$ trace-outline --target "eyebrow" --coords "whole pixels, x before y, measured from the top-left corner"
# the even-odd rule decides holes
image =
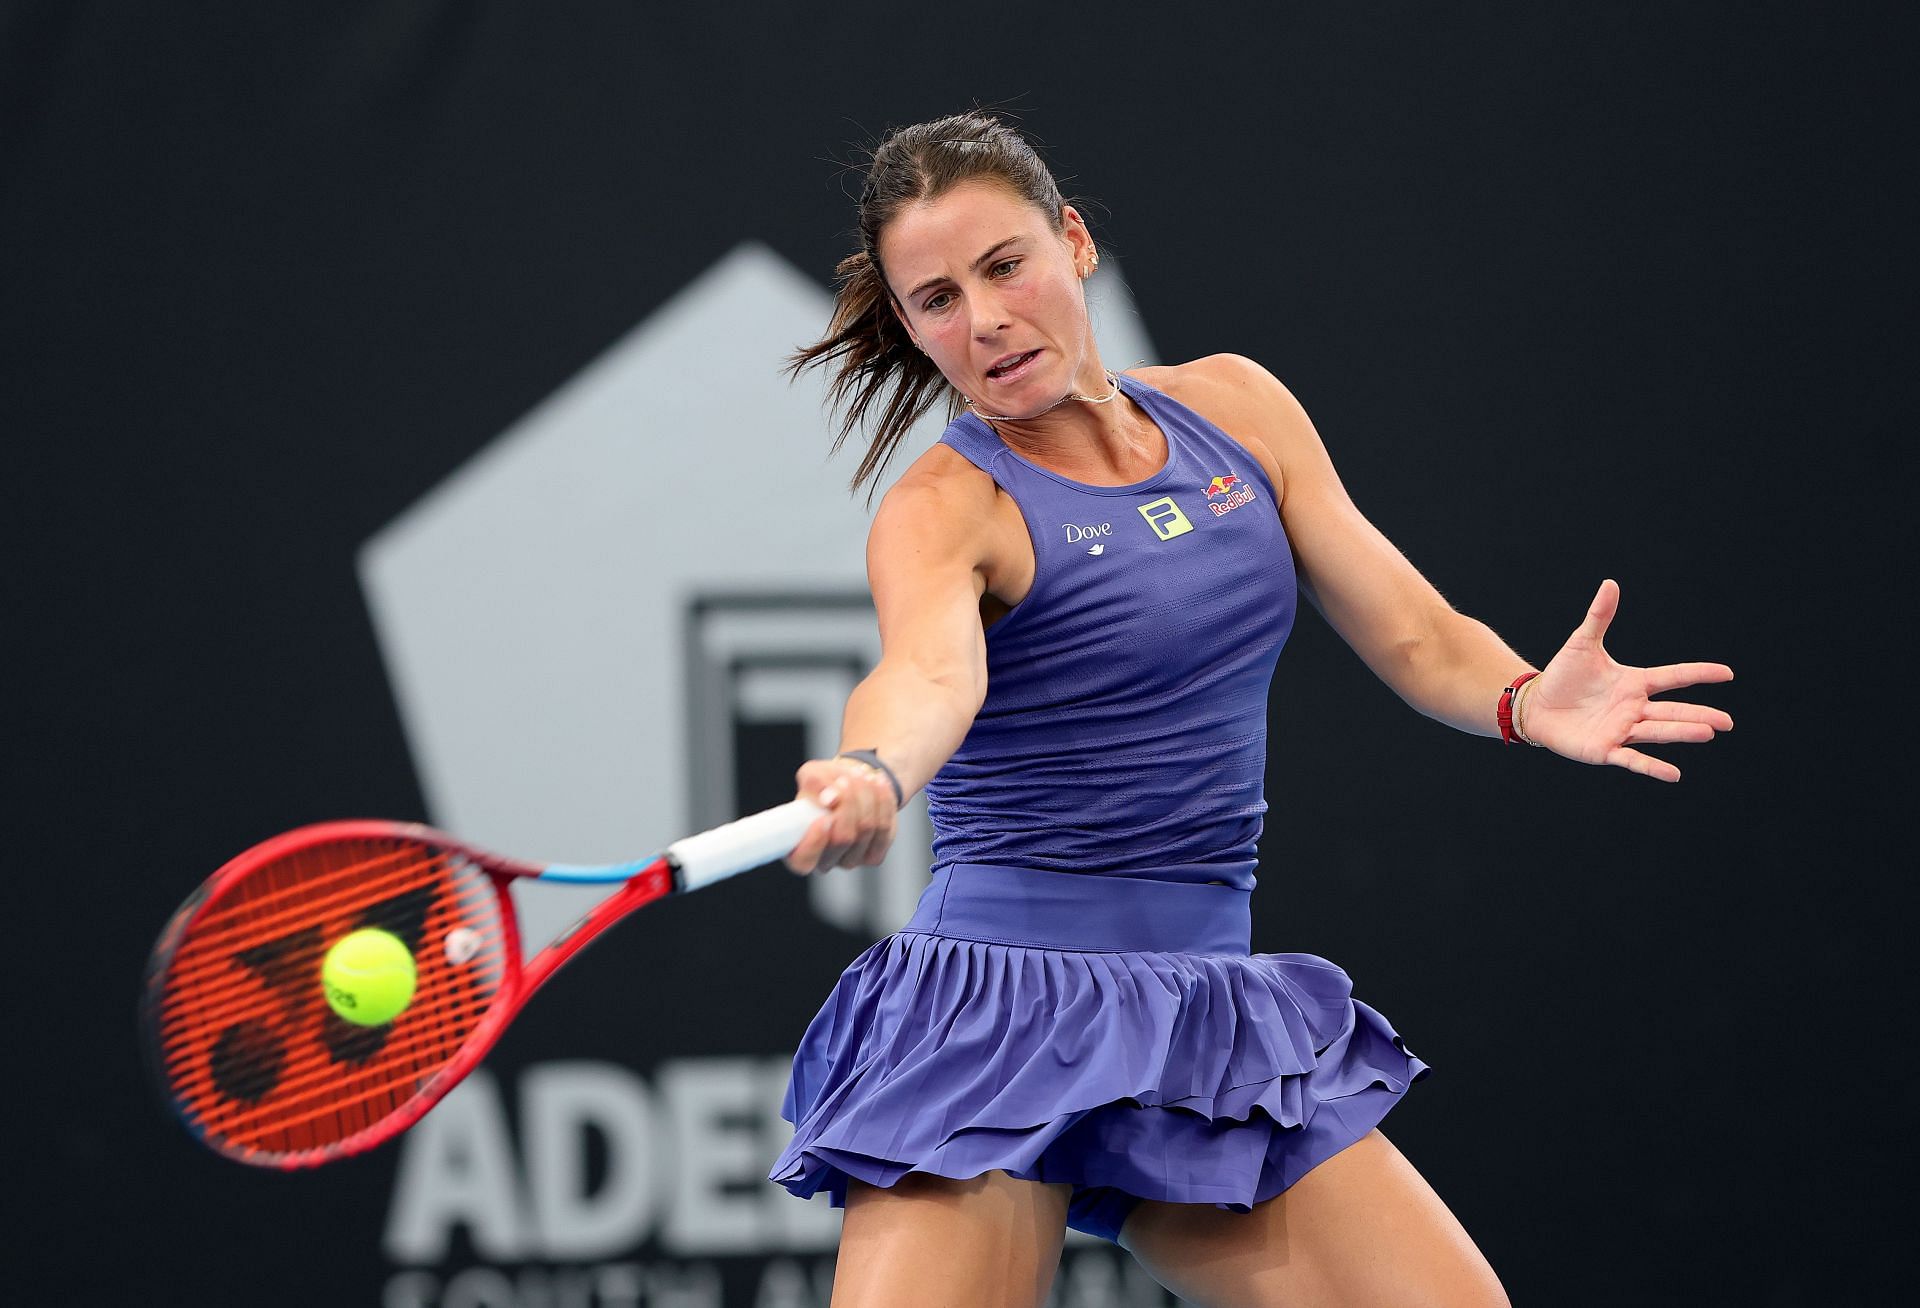
[[[975,271],[992,259],[1006,247],[1024,238],[1017,235],[1002,239],[975,260],[970,267],[970,271]],[[948,279],[943,275],[925,280],[910,290],[907,298],[912,299],[931,287]]]

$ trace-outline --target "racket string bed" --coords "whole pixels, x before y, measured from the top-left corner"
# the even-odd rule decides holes
[[[329,1148],[371,1127],[406,1103],[472,1035],[510,969],[505,926],[492,880],[469,860],[434,847],[402,842],[344,841],[302,849],[262,865],[203,903],[170,968],[158,1009],[161,1071],[187,1124],[222,1153],[284,1155]],[[403,1020],[384,1027],[354,1027],[329,1010],[317,980],[326,944],[361,925],[389,930],[410,947],[418,970],[416,995]],[[443,945],[455,931],[465,931],[460,961]]]
[[[366,820],[317,824],[267,840],[228,863],[188,899],[161,933],[148,966],[143,1028],[162,1091],[192,1133],[217,1152],[242,1162],[286,1169],[317,1165],[373,1147],[412,1124],[481,1059],[529,995],[598,934],[642,905],[723,879],[787,854],[823,811],[804,799],[674,842],[663,857],[601,866],[535,865],[493,855],[424,826]],[[333,949],[369,931],[392,937],[411,964],[412,988],[383,1022],[349,1021],[328,996]],[[615,886],[612,892],[525,963],[508,883],[519,878]]]

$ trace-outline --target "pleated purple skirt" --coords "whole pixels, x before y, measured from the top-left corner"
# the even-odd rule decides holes
[[[1111,1240],[1139,1199],[1202,1203],[1242,1212],[1286,1189],[1313,1167],[1365,1135],[1428,1069],[1379,1013],[1353,998],[1346,972],[1313,954],[1250,954],[1249,894],[1226,886],[964,864],[936,873],[907,927],[870,947],[850,964],[800,1041],[782,1111],[796,1131],[769,1176],[801,1198],[824,1189],[843,1207],[849,1177],[884,1187],[913,1171],[966,1179],[997,1169],[1021,1179],[1072,1184],[1069,1225]]]

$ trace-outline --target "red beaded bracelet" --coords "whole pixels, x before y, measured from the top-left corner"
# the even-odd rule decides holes
[[[1515,734],[1513,722],[1513,700],[1520,687],[1540,673],[1534,671],[1530,671],[1519,676],[1509,685],[1503,689],[1497,707],[1496,718],[1504,743],[1509,744],[1517,743],[1520,739]]]

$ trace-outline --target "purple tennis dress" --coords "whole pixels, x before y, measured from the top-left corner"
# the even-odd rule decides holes
[[[1251,954],[1249,902],[1264,811],[1266,693],[1297,608],[1294,566],[1270,484],[1258,462],[1210,421],[1144,383],[1123,376],[1119,385],[1164,431],[1170,452],[1162,471],[1133,486],[1086,486],[1027,462],[971,413],[950,423],[941,440],[991,476],[1019,504],[1034,545],[1037,572],[1028,597],[986,632],[989,680],[985,701],[960,749],[926,789],[935,833],[933,878],[909,924],[850,963],[801,1041],[782,1112],[796,1130],[769,1177],[802,1198],[824,1188],[843,1206],[849,1177],[886,1187],[912,1171],[966,1179],[996,1168],[1021,1179],[1072,1184],[1069,1225],[1112,1240],[1140,1198],[1249,1210],[1368,1132],[1427,1069],[1335,964],[1310,954]]]

